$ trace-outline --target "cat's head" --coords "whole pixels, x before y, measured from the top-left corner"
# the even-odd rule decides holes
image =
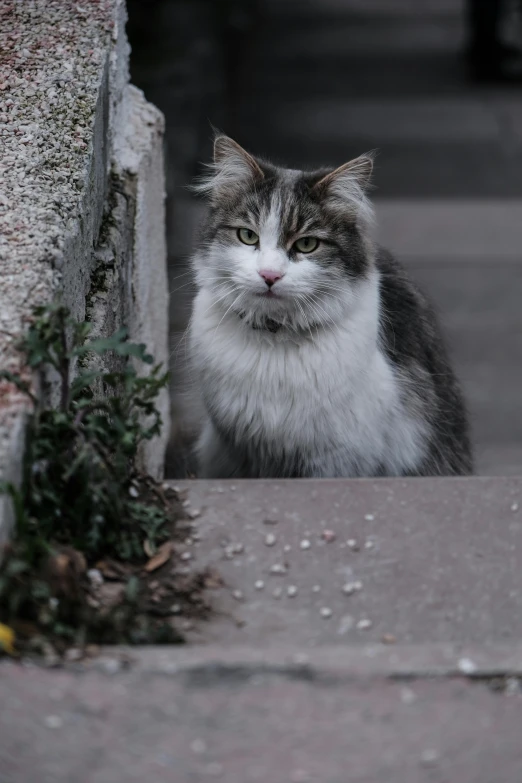
[[[372,168],[372,155],[364,155],[334,170],[329,169],[310,173],[277,167],[253,157],[230,138],[218,134],[214,146],[214,159],[209,176],[194,188],[209,197],[210,215],[202,246],[194,260],[198,285],[210,292],[224,311],[234,312],[253,326],[262,328],[267,324],[297,329],[308,329],[319,324],[334,323],[356,304],[360,286],[373,267],[372,210],[366,195]]]

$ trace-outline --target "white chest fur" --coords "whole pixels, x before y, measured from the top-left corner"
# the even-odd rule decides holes
[[[218,432],[224,433],[229,459],[248,463],[247,474],[254,476],[281,474],[294,475],[297,463],[301,475],[320,477],[373,475],[380,473],[399,475],[415,468],[423,458],[427,424],[407,411],[398,378],[388,360],[378,348],[376,307],[367,302],[354,323],[353,317],[333,328],[322,329],[298,339],[253,329],[232,314],[226,316],[213,304],[211,295],[201,290],[196,299],[191,329],[192,354],[209,412]]]

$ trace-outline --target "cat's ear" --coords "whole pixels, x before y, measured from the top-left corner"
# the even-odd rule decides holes
[[[196,192],[210,195],[211,201],[217,203],[224,199],[234,197],[239,191],[264,178],[264,173],[256,160],[238,144],[234,140],[223,134],[218,134],[214,141],[214,161],[209,167],[211,172],[193,187]]]
[[[234,170],[239,178],[243,176],[255,176],[263,178],[264,174],[256,160],[234,140],[224,134],[218,134],[214,141],[214,165],[221,167],[229,167]]]
[[[344,193],[350,201],[357,194],[363,195],[369,187],[373,167],[374,153],[367,153],[343,165],[322,177],[314,186],[314,190],[326,194],[328,193],[342,199]]]
[[[314,184],[312,189],[335,210],[340,212],[344,215],[351,215],[360,226],[370,230],[374,221],[374,214],[372,206],[367,196],[373,167],[373,153],[369,153],[359,157],[324,175]]]

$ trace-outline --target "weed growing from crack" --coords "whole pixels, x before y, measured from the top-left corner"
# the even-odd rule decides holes
[[[58,401],[55,407],[43,403],[26,378],[0,371],[0,379],[13,384],[30,398],[34,409],[29,422],[23,480],[20,490],[8,485],[2,488],[12,496],[16,521],[13,539],[7,547],[0,570],[0,622],[19,629],[26,627],[71,641],[131,641],[137,627],[132,618],[139,592],[135,577],[128,582],[125,595],[114,611],[97,617],[85,595],[86,569],[100,557],[137,564],[169,537],[166,509],[153,481],[136,473],[135,462],[140,445],[160,433],[161,418],[154,402],[168,379],[143,346],[128,342],[125,328],[108,338],[90,339],[90,324],[76,322],[62,304],[36,308],[30,328],[20,346],[28,365],[44,384],[51,374],[56,380]],[[140,376],[133,365],[138,362],[150,365],[149,375]],[[121,369],[104,369],[103,360],[108,358]],[[147,634],[142,616],[138,623],[142,640]]]

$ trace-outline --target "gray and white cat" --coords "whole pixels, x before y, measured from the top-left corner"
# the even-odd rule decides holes
[[[372,236],[373,213],[366,192],[372,169],[372,156],[362,156],[334,170],[306,172],[280,168],[251,156],[229,137],[217,135],[210,175],[195,188],[210,197],[210,213],[202,241],[193,259],[198,290],[190,326],[191,356],[201,386],[206,414],[198,444],[199,477],[358,477],[469,474],[472,464],[465,407],[430,305],[408,278],[403,268],[386,252],[376,246]]]

